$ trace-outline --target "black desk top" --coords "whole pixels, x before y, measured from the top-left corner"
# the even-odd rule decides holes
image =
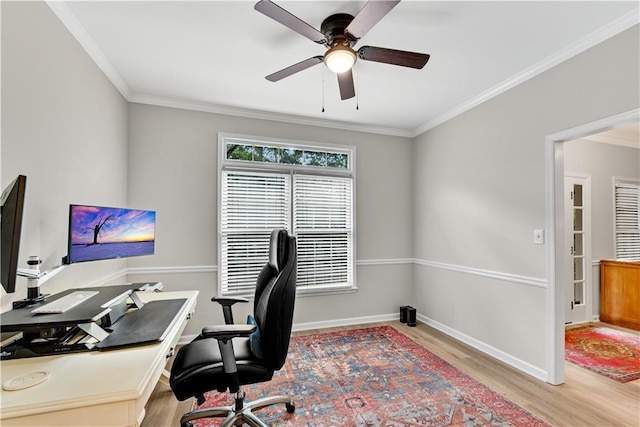
[[[110,326],[111,331],[110,335],[96,345],[98,349],[103,350],[147,344],[153,342],[162,341],[173,323],[177,320],[177,315],[180,311],[187,300],[185,299],[172,299],[168,300],[161,300],[151,301],[147,303],[141,308],[137,310],[129,312],[118,320],[116,323]]]
[[[50,296],[43,302],[30,306],[5,312],[0,315],[0,332],[35,331],[52,328],[69,326],[96,321],[105,315],[110,311],[107,304],[120,296],[124,297],[137,288],[139,284],[70,289]],[[64,313],[48,314],[35,314],[30,312],[35,308],[57,299],[79,289],[99,291],[99,293],[77,306],[72,308]]]

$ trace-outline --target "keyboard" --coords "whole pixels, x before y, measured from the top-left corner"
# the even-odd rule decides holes
[[[78,305],[79,305],[95,295],[99,293],[99,291],[78,290],[70,293],[58,299],[45,304],[32,310],[31,313],[38,314],[50,314],[63,313]]]

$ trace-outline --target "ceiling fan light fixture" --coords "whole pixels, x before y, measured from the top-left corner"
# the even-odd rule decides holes
[[[342,44],[337,44],[329,49],[325,54],[324,61],[328,68],[335,73],[339,74],[350,70],[353,66],[356,60],[356,53],[349,46]]]

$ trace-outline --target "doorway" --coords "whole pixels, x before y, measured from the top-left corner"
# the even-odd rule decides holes
[[[565,222],[564,195],[564,167],[563,144],[568,141],[609,130],[616,127],[638,123],[640,119],[640,107],[633,110],[550,135],[545,138],[545,167],[546,225],[548,230],[547,261],[547,275],[548,279],[547,292],[547,335],[548,339],[547,352],[547,382],[556,385],[564,383],[564,343],[566,283],[570,276],[565,260],[566,231]]]

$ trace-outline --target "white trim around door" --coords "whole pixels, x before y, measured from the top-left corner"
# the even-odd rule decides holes
[[[563,143],[569,141],[607,130],[617,126],[634,123],[640,121],[640,107],[632,110],[589,123],[557,133],[549,135],[545,138],[545,183],[546,205],[546,226],[549,231],[547,250],[547,275],[548,279],[547,296],[548,315],[547,322],[548,337],[547,354],[547,367],[548,377],[547,382],[555,385],[564,383],[564,285],[567,275],[565,265],[563,261],[565,228],[564,223],[564,170]]]

